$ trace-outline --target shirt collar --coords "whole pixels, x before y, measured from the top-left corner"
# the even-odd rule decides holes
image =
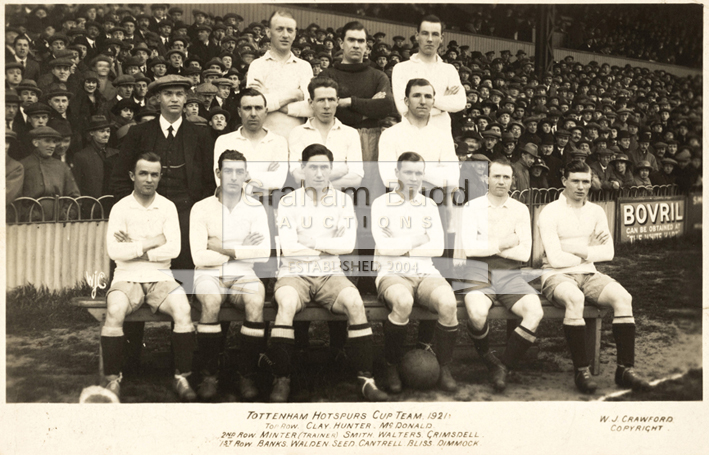
[[[304,128],[313,130],[317,129],[313,126],[312,121],[315,119],[311,117],[311,118],[308,119],[304,125]],[[332,130],[339,129],[342,127],[342,123],[336,118],[335,117],[334,122],[334,123],[331,129]]]
[[[148,207],[144,207],[143,205],[138,202],[135,196],[135,190],[131,194],[129,201],[130,208],[137,208],[143,210],[150,210],[159,209],[159,201],[160,195],[156,194],[152,202]]]
[[[281,61],[275,57],[271,50],[268,50],[264,56],[267,60],[268,59],[275,61]],[[285,63],[292,63],[297,61],[297,59],[294,54],[291,51],[288,59],[286,59]]]
[[[175,122],[170,124],[161,114],[159,118],[159,123],[162,131],[165,137],[167,138],[169,134],[168,127],[172,125],[173,129],[173,134],[176,135],[181,125],[183,120],[181,115]]]
[[[419,55],[419,53],[416,53],[410,57],[410,60],[415,62],[424,63],[421,59]],[[439,55],[436,52],[435,59],[435,63],[439,63],[442,61]]]
[[[489,193],[486,194],[487,205],[488,207],[497,208],[503,207],[508,208],[510,207],[510,201],[512,198],[508,195],[504,203],[498,206],[493,205],[489,197]]]
[[[273,140],[273,134],[268,128],[264,127],[261,128],[266,131],[266,135],[258,142],[269,142]],[[236,134],[236,138],[242,140],[250,140],[242,134],[243,125],[237,129]]]

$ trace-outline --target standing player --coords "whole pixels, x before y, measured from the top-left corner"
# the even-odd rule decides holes
[[[594,262],[612,260],[614,255],[613,241],[610,234],[606,214],[601,207],[588,201],[587,197],[591,186],[591,169],[584,163],[575,161],[566,165],[562,182],[565,188],[559,199],[546,206],[540,214],[539,227],[544,250],[542,291],[549,300],[566,309],[563,327],[573,362],[575,384],[582,393],[593,393],[598,386],[590,375],[585,339],[585,322],[583,316],[585,299],[598,306],[610,306],[614,312],[613,333],[617,348],[617,367],[615,375],[615,383],[622,388],[643,389],[649,386],[648,382],[637,375],[634,369],[635,329],[632,306],[632,296],[617,282],[610,277],[597,271]]]
[[[435,267],[431,258],[443,255],[444,235],[436,203],[419,192],[424,179],[425,163],[419,153],[405,152],[399,156],[395,171],[399,184],[396,191],[381,196],[374,201],[372,208],[372,231],[376,246],[375,256],[380,264],[388,264],[380,269],[376,282],[379,297],[392,310],[384,324],[385,348],[388,387],[392,393],[401,393],[402,386],[397,367],[404,353],[404,345],[412,306],[417,303],[438,313],[438,322],[435,327],[432,347],[441,367],[438,385],[444,391],[455,391],[457,387],[449,368],[458,333],[457,304],[452,288]]]
[[[301,163],[304,173],[305,186],[283,197],[279,205],[278,223],[283,260],[275,287],[274,296],[279,309],[271,334],[271,344],[268,350],[268,360],[275,378],[271,402],[285,402],[290,392],[291,359],[294,353],[294,340],[293,321],[295,314],[312,301],[324,306],[336,314],[346,314],[349,324],[348,330],[349,356],[357,372],[362,394],[368,401],[385,401],[389,396],[377,388],[372,373],[373,360],[372,345],[372,331],[367,319],[362,299],[356,287],[347,279],[342,271],[338,255],[351,253],[355,245],[357,227],[351,196],[332,188],[329,177],[332,171],[333,153],[321,144],[311,144],[303,150]]]
[[[266,212],[258,201],[245,194],[243,186],[248,174],[246,158],[240,152],[229,150],[222,153],[218,159],[217,175],[221,183],[217,196],[211,196],[195,204],[191,211],[190,228],[190,242],[193,260],[196,267],[194,285],[196,296],[201,305],[202,313],[197,327],[200,359],[203,363],[202,372],[202,381],[197,391],[200,399],[211,400],[217,394],[218,358],[222,340],[222,330],[219,320],[219,309],[226,300],[245,312],[245,319],[240,332],[241,354],[239,364],[239,389],[243,399],[253,399],[259,394],[254,382],[259,355],[265,351],[265,324],[263,318],[263,308],[265,297],[265,288],[253,270],[254,262],[265,262],[270,255],[270,238]]]
[[[497,391],[503,391],[506,386],[506,376],[509,369],[515,366],[536,339],[535,332],[543,316],[541,304],[536,292],[520,274],[519,269],[530,258],[532,242],[530,214],[525,205],[509,197],[513,176],[513,168],[507,160],[496,160],[491,163],[489,169],[489,193],[467,203],[463,210],[463,225],[470,234],[463,237],[463,246],[466,257],[471,258],[467,265],[466,278],[480,287],[465,295],[465,303],[469,318],[468,330],[477,351],[490,372],[490,379]],[[516,315],[522,317],[522,321],[510,337],[500,360],[489,349],[489,326],[487,320],[488,313],[494,302],[501,304]]]
[[[429,14],[421,19],[415,36],[419,47],[419,52],[411,56],[409,60],[396,64],[393,69],[392,78],[393,95],[397,108],[402,117],[412,108],[405,102],[408,80],[422,78],[430,81],[437,95],[431,116],[433,124],[450,132],[451,125],[449,112],[458,112],[464,109],[466,105],[466,94],[457,71],[453,65],[444,62],[437,53],[443,39],[443,25],[438,17]]]
[[[285,10],[277,10],[270,17],[267,35],[271,43],[270,49],[262,56],[251,63],[248,69],[246,87],[254,88],[265,95],[267,101],[268,115],[265,125],[268,129],[286,139],[293,128],[303,123],[305,115],[298,111],[296,102],[301,101],[307,98],[307,86],[313,76],[311,64],[294,56],[291,50],[296,34],[297,24],[292,14]]]
[[[177,209],[168,199],[156,193],[161,176],[160,156],[152,152],[139,154],[129,174],[134,184],[133,192],[116,203],[110,213],[107,230],[107,253],[117,264],[111,286],[107,293],[107,309],[106,320],[101,332],[105,387],[119,396],[124,344],[123,324],[125,317],[146,303],[154,313],[160,311],[171,316],[174,321],[172,337],[175,371],[173,387],[183,401],[195,401],[196,395],[188,381],[192,366],[194,336],[189,303],[183,289],[174,279],[170,271],[170,261],[180,253],[180,228]]]

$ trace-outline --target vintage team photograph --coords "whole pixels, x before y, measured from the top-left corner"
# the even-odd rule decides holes
[[[411,402],[702,402],[703,4],[184,3],[31,4],[5,3],[5,403],[24,403],[185,403],[281,403],[277,411],[288,412],[307,402],[337,404]]]

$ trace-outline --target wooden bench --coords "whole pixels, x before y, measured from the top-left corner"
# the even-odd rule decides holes
[[[595,375],[600,374],[600,347],[602,318],[606,311],[587,304],[584,310],[584,316],[586,323],[586,339],[588,355],[591,362],[591,372]],[[72,305],[87,309],[92,316],[100,322],[102,327],[106,314],[106,298],[100,298],[80,297],[72,299]],[[335,315],[316,305],[309,305],[295,316],[295,320],[325,321],[330,320],[346,320],[345,315]],[[377,300],[376,296],[365,295],[363,298],[369,322],[380,322],[385,320],[390,312],[386,306]],[[135,312],[126,317],[125,321],[160,322],[168,322],[172,319],[167,315],[160,313],[153,314],[147,306],[143,305]],[[507,310],[503,307],[494,305],[489,312],[489,320],[506,320],[508,336],[517,326],[521,319]],[[543,306],[544,320],[559,319],[564,319],[564,309],[553,306],[543,295],[539,295]],[[223,307],[220,311],[219,320],[225,322],[230,321],[243,322],[244,313],[232,307]],[[437,320],[437,315],[419,306],[415,306],[410,317],[413,320]],[[276,308],[268,298],[264,307],[264,321],[274,321],[276,316]],[[458,295],[458,318],[461,323],[469,319],[463,302],[463,295]],[[201,310],[192,308],[192,318],[195,322],[199,320]],[[100,351],[100,359],[99,372],[102,373],[102,357]]]

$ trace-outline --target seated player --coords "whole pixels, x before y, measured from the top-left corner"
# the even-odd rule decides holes
[[[416,303],[438,313],[438,322],[435,327],[432,348],[441,367],[438,387],[446,391],[455,391],[457,387],[449,369],[458,332],[457,303],[452,288],[435,267],[431,258],[441,256],[444,248],[444,233],[436,202],[420,193],[425,174],[425,163],[422,157],[414,152],[405,152],[398,157],[395,174],[399,182],[398,190],[378,197],[372,205],[372,232],[376,245],[375,260],[387,266],[381,266],[376,282],[379,297],[392,310],[384,324],[385,354],[387,362],[387,379],[389,390],[394,393],[401,393],[402,385],[397,368],[404,354],[404,347],[412,306]]]
[[[349,356],[357,373],[362,394],[368,401],[384,401],[388,399],[387,394],[377,388],[372,374],[373,358],[372,346],[373,340],[372,329],[368,322],[362,299],[356,287],[347,279],[342,271],[338,255],[351,253],[355,245],[357,226],[352,200],[350,196],[331,187],[329,176],[332,170],[333,153],[322,144],[312,144],[303,149],[301,165],[304,172],[304,186],[283,197],[280,202],[277,223],[283,256],[274,290],[274,295],[278,310],[266,359],[275,377],[273,390],[270,397],[272,402],[285,402],[290,392],[291,359],[294,353],[294,340],[293,321],[295,314],[312,301],[327,308],[335,314],[346,314],[349,323],[348,330]]]
[[[463,224],[469,233],[462,238],[466,257],[471,258],[467,262],[466,279],[478,286],[465,295],[465,304],[469,319],[468,329],[477,351],[490,372],[490,379],[496,391],[505,390],[508,370],[516,365],[536,339],[536,330],[543,316],[542,306],[536,292],[520,274],[519,269],[530,258],[532,242],[530,214],[527,206],[509,197],[513,176],[513,169],[508,160],[496,160],[489,165],[489,188],[488,193],[467,203],[463,210]],[[502,305],[516,315],[521,317],[522,321],[509,338],[501,360],[489,348],[489,326],[487,322],[488,312],[495,302]]]
[[[175,371],[173,387],[182,401],[195,401],[196,395],[188,381],[192,366],[194,337],[189,302],[183,289],[173,278],[170,270],[170,261],[179,255],[181,246],[180,230],[177,210],[174,204],[164,197],[156,193],[161,174],[160,156],[152,152],[139,154],[129,175],[134,184],[133,192],[116,203],[110,213],[107,230],[107,250],[109,257],[116,262],[114,277],[107,295],[107,311],[105,323],[101,332],[104,372],[104,386],[120,398],[120,387],[124,340],[123,325],[125,317],[146,303],[154,313],[159,311],[171,316],[174,321],[172,337]]]
[[[617,348],[617,367],[615,375],[615,383],[622,388],[645,389],[650,385],[634,371],[635,325],[632,306],[632,297],[619,283],[608,276],[597,271],[594,262],[613,260],[614,253],[613,244],[605,211],[599,206],[586,200],[591,184],[591,169],[583,162],[571,162],[565,168],[562,183],[565,188],[559,199],[546,206],[539,216],[539,227],[544,250],[542,284],[542,291],[548,299],[566,310],[563,327],[573,362],[575,384],[582,393],[593,393],[598,385],[591,377],[586,347],[584,309],[586,299],[598,306],[609,306],[614,310],[613,333]]]
[[[248,174],[246,159],[239,151],[227,150],[218,157],[217,175],[222,183],[216,196],[211,196],[195,204],[190,213],[190,242],[192,257],[196,267],[194,289],[202,310],[197,332],[200,359],[202,363],[202,381],[196,392],[201,400],[210,400],[217,394],[218,358],[222,342],[222,328],[219,322],[219,310],[226,301],[245,311],[245,319],[240,332],[241,355],[239,359],[239,390],[243,399],[253,399],[259,394],[254,381],[259,355],[265,351],[265,324],[263,318],[263,308],[265,297],[265,288],[253,271],[254,262],[265,262],[270,254],[270,240],[268,223],[264,207],[256,200],[244,194],[243,186]]]

